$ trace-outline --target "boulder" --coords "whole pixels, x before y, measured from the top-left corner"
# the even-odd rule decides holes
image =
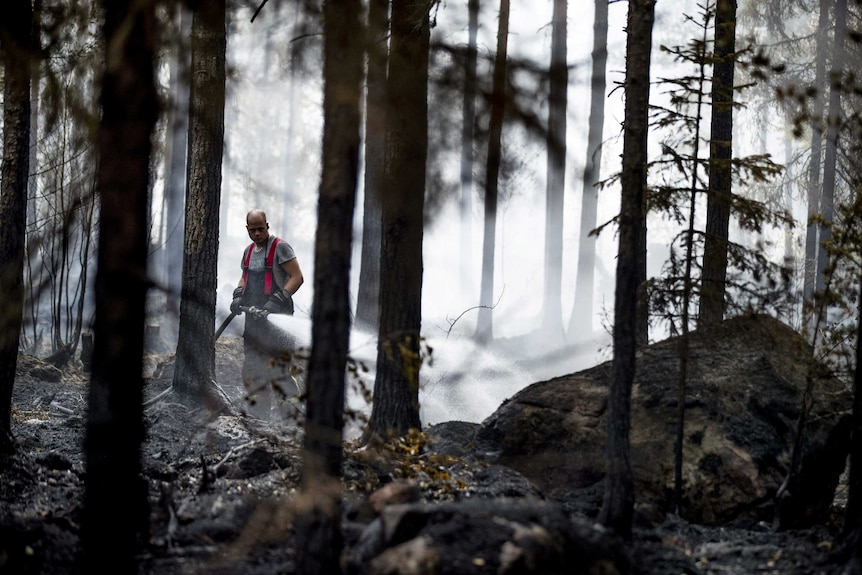
[[[526,574],[532,573],[546,575],[576,573],[609,575],[631,573],[632,565],[623,542],[600,528],[569,516],[557,503],[532,500],[498,498],[435,504],[419,503],[387,506],[363,531],[358,541],[346,554],[346,573],[357,575],[385,574],[416,575],[448,573],[469,574],[473,573]]]
[[[690,333],[683,453],[683,491],[680,515],[689,521],[718,525],[737,518],[773,520],[775,494],[787,476],[807,382],[812,382],[812,409],[804,428],[801,467],[782,498],[782,525],[799,525],[821,519],[828,510],[848,453],[851,396],[843,384],[818,363],[811,363],[811,348],[795,330],[766,315],[733,318],[718,326]],[[531,480],[550,498],[564,500],[571,492],[598,492],[605,473],[605,420],[611,361],[593,368],[533,384],[512,397],[483,422],[471,440],[494,462],[512,467]],[[654,511],[673,511],[674,451],[677,418],[680,338],[671,338],[639,350],[632,394],[630,442],[636,501]]]

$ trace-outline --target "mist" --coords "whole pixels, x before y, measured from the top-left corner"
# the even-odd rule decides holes
[[[478,311],[483,215],[481,181],[474,179],[472,233],[473,278],[459,278],[460,235],[456,193],[435,212],[425,229],[422,307],[422,334],[425,346],[434,351],[422,366],[420,398],[424,425],[450,419],[481,421],[506,399],[533,382],[571,373],[610,359],[609,346],[613,305],[616,238],[611,226],[597,238],[593,323],[570,335],[568,342],[540,340],[543,285],[543,236],[546,156],[543,142],[526,138],[519,128],[507,127],[507,147],[520,158],[518,174],[501,181],[494,291],[494,337],[498,340],[521,340],[524,345],[477,347],[472,340]],[[219,247],[217,324],[229,313],[230,294],[239,280],[241,251],[250,242],[244,228],[246,211],[260,207],[267,212],[273,234],[293,245],[307,281],[295,296],[296,317],[275,320],[296,336],[309,340],[313,289],[317,191],[320,172],[319,146],[322,129],[320,71],[306,70],[292,87],[288,70],[291,29],[283,11],[250,23],[246,13],[235,18],[229,42],[229,63],[232,68],[226,118],[227,149],[223,175],[223,221]],[[580,195],[587,133],[592,13],[580,17],[572,5],[569,18],[569,50],[570,74],[562,294],[563,322],[566,326],[573,305],[579,241]],[[614,86],[623,80],[626,4],[610,4],[608,79],[602,178],[619,171],[623,93]],[[531,58],[544,67],[549,61],[551,6],[523,0],[512,2],[511,58]],[[439,9],[432,39],[466,43],[466,10],[447,5]],[[667,255],[667,245],[677,226],[652,217],[649,224],[649,276],[658,275]],[[674,21],[682,22],[682,9],[696,10],[694,1],[657,11],[655,45],[686,42]],[[353,330],[350,357],[369,366],[367,387],[373,388],[373,365],[376,354],[376,335]],[[363,190],[357,190],[351,294],[354,310],[358,288]],[[613,219],[619,208],[619,190],[612,186],[599,192],[599,225]],[[496,12],[488,6],[480,18],[479,47],[488,52],[494,44]],[[458,165],[438,164],[433,167],[457,190]],[[654,75],[666,75],[669,62],[656,53]],[[238,318],[225,335],[241,335],[242,321]],[[482,171],[483,157],[476,155],[474,172]],[[459,147],[458,134],[452,134],[452,149]],[[657,329],[654,340],[667,335]]]

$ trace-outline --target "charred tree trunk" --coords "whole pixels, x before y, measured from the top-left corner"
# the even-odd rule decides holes
[[[352,249],[352,229],[358,173],[360,138],[360,99],[362,79],[363,34],[361,18],[362,8],[359,0],[327,0],[324,4],[324,120],[323,169],[319,193],[317,230],[315,240],[314,300],[312,308],[312,347],[308,367],[308,397],[303,459],[302,495],[306,504],[295,519],[298,541],[297,572],[311,575],[340,573],[341,538],[340,511],[343,417],[346,366],[350,331],[350,265]]]
[[[222,405],[215,391],[215,342],[214,333],[219,232],[219,215],[224,137],[226,30],[226,0],[202,0],[193,12],[192,33],[192,65],[189,112],[188,162],[182,285],[178,339],[173,387],[184,399],[192,403],[207,399],[210,409],[220,409]]]
[[[733,97],[735,57],[736,0],[717,0],[716,7],[714,63],[712,82],[712,112],[709,162],[708,166],[709,188],[707,196],[707,215],[703,261],[701,300],[698,318],[700,327],[720,323],[724,319],[727,270],[728,264],[728,242],[732,186]]]
[[[147,276],[148,193],[152,133],[157,119],[157,95],[153,70],[156,20],[154,3],[116,0],[103,3],[103,33],[106,67],[101,84],[101,115],[97,144],[99,159],[97,178],[101,214],[96,281],[95,341],[85,443],[86,457],[85,499],[82,529],[83,573],[103,570],[106,549],[112,555],[112,571],[127,573],[136,572],[135,556],[148,521],[146,486],[141,477],[140,447],[144,437],[142,406],[142,379],[145,307],[145,297],[151,282]]]
[[[3,142],[2,181],[0,185],[0,256],[0,291],[3,295],[0,311],[0,453],[14,452],[14,441],[11,430],[11,404],[23,318],[24,289],[23,282],[25,231],[27,216],[27,196],[29,172],[31,47],[32,11],[30,0],[12,0],[6,4],[0,30],[0,46],[4,75],[3,100]]]
[[[430,42],[429,2],[416,3],[412,0],[395,0],[392,4],[387,100],[385,181],[382,202],[382,239],[380,320],[374,397],[368,432],[371,437],[384,438],[392,434],[400,437],[412,429],[421,429],[418,399],[420,357],[423,219],[427,147],[427,89]]]
[[[646,182],[650,57],[655,4],[654,0],[630,0],[627,24],[625,95],[621,208],[619,219],[619,239],[614,310],[612,375],[609,391],[607,416],[606,473],[604,497],[599,519],[601,523],[625,537],[630,537],[633,517],[634,493],[629,437],[631,413],[631,395],[635,369],[635,354],[637,346],[637,299],[640,283],[638,247],[645,226],[644,197]]]

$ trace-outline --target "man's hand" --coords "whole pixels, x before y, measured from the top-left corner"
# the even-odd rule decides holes
[[[241,315],[241,310],[239,309],[242,304],[243,300],[243,287],[241,286],[236,288],[233,292],[233,298],[232,302],[230,306],[230,311],[237,315]]]
[[[270,313],[292,313],[292,302],[290,297],[285,290],[275,290],[263,307],[264,310]]]

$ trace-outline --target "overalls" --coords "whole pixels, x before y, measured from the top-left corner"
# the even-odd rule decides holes
[[[295,382],[291,376],[289,361],[285,361],[284,354],[295,350],[283,348],[284,338],[268,319],[255,317],[247,312],[245,316],[243,382],[250,401],[249,412],[260,419],[269,420],[273,401],[273,387],[286,397],[297,395],[298,391]],[[257,253],[252,253],[248,262],[243,299],[243,306],[262,308],[270,296],[264,292],[267,272],[265,262],[268,249]]]

